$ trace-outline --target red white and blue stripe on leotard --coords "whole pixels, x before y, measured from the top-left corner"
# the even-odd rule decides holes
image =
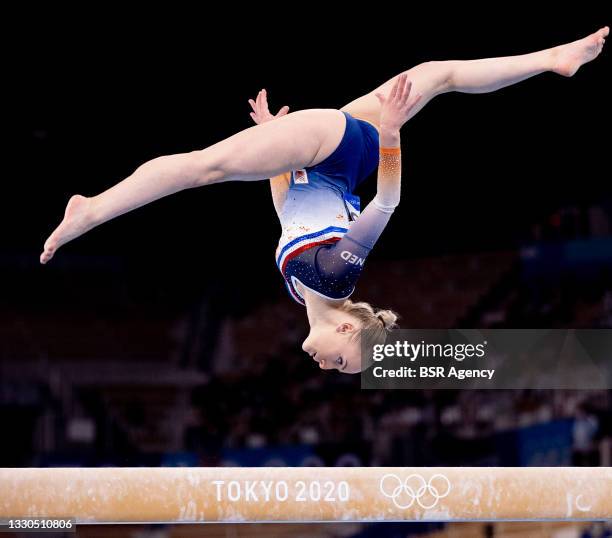
[[[303,304],[303,300],[299,294],[295,290],[290,278],[287,278],[285,272],[287,264],[289,261],[308,249],[327,244],[332,244],[340,240],[349,229],[333,226],[329,226],[319,231],[301,236],[290,241],[281,248],[277,255],[276,262],[279,269],[285,278],[286,285],[290,293],[295,300]]]

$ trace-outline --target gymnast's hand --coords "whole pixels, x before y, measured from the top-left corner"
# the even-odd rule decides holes
[[[411,96],[412,83],[408,78],[406,73],[402,73],[397,78],[387,98],[381,93],[376,93],[376,97],[380,100],[381,105],[380,122],[381,130],[394,131],[398,131],[404,125],[411,115],[411,111],[421,98],[419,94]]]
[[[275,116],[271,114],[268,107],[267,96],[266,90],[262,89],[257,95],[256,102],[249,98],[249,103],[255,112],[251,112],[250,115],[255,123],[259,124],[274,120],[286,115],[289,111],[289,106],[283,106]]]

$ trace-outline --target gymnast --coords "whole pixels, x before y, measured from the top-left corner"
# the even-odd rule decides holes
[[[283,231],[276,252],[276,261],[291,297],[305,307],[311,330],[302,347],[322,368],[354,373],[361,371],[360,334],[367,335],[365,346],[384,342],[389,331],[396,326],[397,316],[392,310],[376,309],[364,302],[354,302],[350,299],[367,257],[400,200],[400,128],[435,96],[447,92],[482,93],[491,92],[547,71],[570,77],[583,65],[597,57],[602,49],[610,28],[604,27],[583,39],[534,53],[505,57],[472,60],[430,61],[403,72],[340,109],[307,109],[289,113],[286,105],[274,116],[269,112],[265,89],[250,104],[255,125],[202,150],[158,157],[141,165],[127,178],[98,195],[90,197],[75,195],[69,199],[62,221],[45,242],[40,262],[46,264],[61,246],[103,223],[162,197],[187,189],[228,181],[250,181],[270,179],[273,203]],[[354,188],[377,168],[377,194],[362,212]]]

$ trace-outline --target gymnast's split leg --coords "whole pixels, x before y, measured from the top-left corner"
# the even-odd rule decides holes
[[[64,219],[45,242],[39,262],[47,263],[60,246],[85,233],[100,224],[165,196],[187,189],[227,181],[248,181],[265,179],[286,171],[316,165],[332,153],[339,144],[344,132],[345,116],[337,109],[309,109],[296,112],[273,122],[253,126],[202,150],[155,158],[138,167],[129,177],[96,196],[88,197],[77,195],[71,197],[66,208]]]
[[[425,62],[406,71],[408,78],[412,83],[412,92],[422,96],[419,102],[411,111],[411,117],[418,113],[434,96],[453,91],[468,93],[488,93],[517,83],[544,72],[553,72],[567,77],[573,76],[582,65],[596,58],[602,50],[609,31],[609,27],[604,27],[584,38],[570,43],[527,54],[503,57],[471,60],[454,60]],[[379,126],[380,102],[376,96],[377,92],[386,95],[392,86],[396,76],[389,80],[369,93],[352,101],[341,109],[356,117]]]

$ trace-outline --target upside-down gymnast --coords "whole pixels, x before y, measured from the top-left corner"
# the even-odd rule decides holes
[[[610,30],[606,27],[582,39],[538,52],[514,56],[462,61],[430,61],[409,69],[340,109],[307,109],[290,113],[285,106],[274,116],[269,113],[265,91],[260,92],[256,101],[250,100],[253,119],[257,124],[202,150],[155,158],[138,167],[133,174],[109,189],[93,197],[73,195],[68,202],[63,220],[46,241],[39,261],[46,264],[61,246],[104,222],[165,196],[187,189],[228,181],[250,181],[270,179],[273,201],[283,230],[276,253],[276,261],[291,296],[305,307],[311,330],[302,347],[322,368],[354,373],[361,370],[360,333],[367,328],[367,345],[384,342],[389,330],[395,327],[397,316],[393,311],[374,309],[370,304],[349,300],[368,255],[400,200],[400,128],[435,96],[447,92],[484,93],[494,91],[548,71],[571,77],[583,64],[597,58]],[[360,215],[359,198],[353,194],[355,187],[378,167],[377,194]]]

